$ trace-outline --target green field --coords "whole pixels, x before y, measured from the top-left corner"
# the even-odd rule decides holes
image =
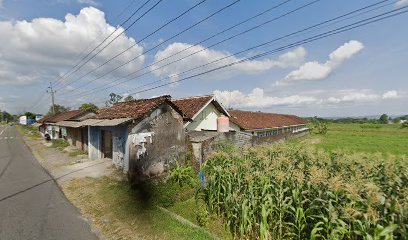
[[[305,141],[315,145],[319,148],[332,152],[336,150],[342,150],[352,152],[359,152],[374,153],[378,152],[387,155],[387,154],[402,155],[408,155],[408,129],[404,129],[400,128],[400,125],[365,124],[328,124],[328,133],[324,135],[316,134],[312,134],[305,139]]]

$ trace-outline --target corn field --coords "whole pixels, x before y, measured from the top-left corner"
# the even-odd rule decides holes
[[[380,154],[363,154],[327,153],[302,144],[280,144],[260,147],[239,152],[232,149],[226,149],[217,152],[204,164],[207,180],[203,193],[208,209],[222,217],[235,238],[246,239],[408,239],[408,158],[391,156],[384,157]]]

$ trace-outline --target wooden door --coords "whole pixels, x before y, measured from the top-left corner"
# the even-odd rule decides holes
[[[103,130],[101,135],[102,139],[102,152],[103,158],[111,158],[112,160],[112,133],[109,131],[107,131]]]

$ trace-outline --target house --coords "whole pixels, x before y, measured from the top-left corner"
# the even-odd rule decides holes
[[[40,132],[45,136],[49,135],[50,139],[67,139],[68,134],[67,133],[67,127],[60,123],[64,121],[69,121],[70,119],[74,119],[87,114],[89,112],[85,110],[74,110],[70,111],[45,117],[38,121],[41,125],[39,128]]]
[[[83,124],[85,120],[95,116],[95,113],[90,110],[75,110],[76,114],[70,114],[70,118],[57,122],[54,125],[62,129],[63,134],[63,138],[67,140],[70,145],[84,151],[88,151],[88,126]]]
[[[188,132],[193,131],[217,131],[218,126],[217,123],[218,118],[224,115],[228,117],[230,116],[227,110],[215,99],[213,95],[208,95],[204,96],[198,96],[176,99],[172,101],[182,112],[185,118],[185,122],[184,127]]]
[[[114,164],[125,172],[127,172],[132,179],[145,178],[159,175],[167,170],[170,164],[179,159],[180,155],[185,152],[185,138],[183,126],[183,118],[182,113],[178,107],[172,102],[170,96],[161,96],[156,98],[135,100],[126,102],[118,103],[108,108],[99,109],[94,117],[83,122],[89,126],[89,159],[106,158],[111,158]]]
[[[306,132],[308,132],[307,121],[302,118],[292,115],[270,113],[258,112],[245,111],[237,110],[229,110],[230,116],[230,127],[236,131],[242,131],[250,134],[256,137],[261,138],[266,137],[277,136],[288,133],[295,134],[300,134]]]

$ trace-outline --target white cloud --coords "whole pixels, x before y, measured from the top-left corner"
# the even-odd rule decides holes
[[[385,92],[382,96],[383,99],[395,99],[399,97],[398,92],[395,90],[392,90]]]
[[[325,106],[331,106],[336,105],[364,103],[364,104],[371,103],[377,103],[385,99],[397,98],[399,96],[395,90],[388,91],[382,94],[369,89],[350,89],[342,90],[324,91],[322,90],[310,91],[292,95],[280,96],[267,96],[262,88],[256,88],[247,94],[237,90],[231,91],[225,91],[215,90],[214,95],[224,106],[228,107],[257,110],[258,109],[268,109],[277,106],[296,107]]]
[[[208,49],[202,46],[196,46],[184,43],[173,43],[163,50],[158,52],[155,56],[154,61],[158,61],[183,50],[189,48],[181,53],[171,58],[165,60],[152,66],[151,70],[163,67],[154,72],[156,76],[165,76],[170,77],[173,81],[180,77],[178,74],[184,71],[227,57],[230,53],[223,51],[219,51]],[[209,79],[226,79],[238,74],[253,74],[260,73],[273,68],[284,68],[296,66],[299,66],[303,60],[306,54],[305,49],[300,47],[290,52],[280,55],[276,60],[272,59],[268,59],[256,61],[247,61],[206,75],[202,78]],[[190,74],[198,73],[238,61],[245,58],[238,58],[233,56],[216,62],[187,73]],[[169,65],[163,66],[167,64],[183,57],[187,57],[185,59]]]
[[[6,21],[0,22],[0,73],[0,85],[25,85],[43,82],[54,81],[60,75],[76,64],[85,48],[92,44],[92,47],[99,43],[112,32],[116,29],[107,23],[103,12],[93,7],[88,7],[82,9],[78,15],[67,14],[64,21],[50,18],[38,18],[31,21]],[[135,40],[125,35],[121,35],[112,44],[86,65],[82,68],[82,73],[79,73],[75,76],[79,76],[98,66],[114,55],[134,44]],[[144,49],[140,46],[135,46],[129,51],[116,59],[108,66],[102,68],[94,74],[100,75],[115,66],[126,62],[133,57],[142,53]],[[114,76],[122,75],[140,68],[144,62],[144,57],[142,57],[116,72]]]
[[[100,4],[95,0],[77,0],[78,3],[83,4],[94,6],[99,6]]]
[[[326,102],[329,103],[335,103],[335,104],[347,102],[353,103],[358,102],[367,102],[376,101],[382,98],[381,97],[381,96],[372,92],[371,90],[363,89],[359,89],[357,90],[353,89],[351,90],[343,90],[337,91],[337,93],[333,94],[338,96],[333,97],[329,97]]]
[[[277,97],[273,96],[266,96],[263,89],[259,88],[255,88],[248,94],[244,94],[237,90],[231,91],[223,91],[215,90],[214,93],[215,97],[225,106],[229,107],[249,109],[250,108],[256,109],[263,108],[267,108],[275,106],[292,106],[297,105],[310,104],[319,102],[319,100],[314,97],[308,96],[293,95],[287,96]]]
[[[402,7],[408,4],[408,0],[397,0],[395,4],[396,7]]]
[[[329,55],[329,59],[324,63],[320,63],[316,61],[307,62],[302,65],[298,69],[291,72],[283,79],[276,82],[276,85],[285,85],[293,83],[298,81],[309,80],[319,80],[327,78],[335,69],[341,66],[344,62],[352,57],[364,48],[363,44],[358,41],[353,40],[346,43],[338,48]]]

